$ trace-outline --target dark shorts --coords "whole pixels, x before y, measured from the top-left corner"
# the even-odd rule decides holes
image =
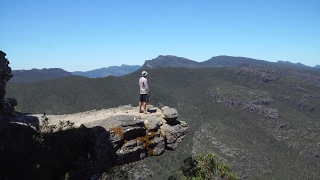
[[[140,102],[148,102],[148,95],[146,94],[140,94]]]

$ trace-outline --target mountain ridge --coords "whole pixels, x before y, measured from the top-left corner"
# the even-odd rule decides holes
[[[151,68],[178,67],[196,68],[211,67],[233,67],[238,66],[242,64],[259,64],[264,65],[284,67],[297,68],[304,68],[308,69],[319,70],[319,65],[313,67],[307,66],[301,63],[292,63],[288,61],[284,61],[270,62],[268,61],[245,57],[227,56],[228,55],[215,56],[205,61],[199,62],[182,57],[171,55],[160,55],[155,58],[150,60],[146,60],[143,65],[130,65],[112,66],[86,71],[77,71],[69,72],[64,70],[60,68],[39,69],[23,70],[12,70],[14,76],[11,80],[11,82],[21,83],[22,82],[33,82],[47,80],[66,76],[75,75],[87,77],[92,78],[102,78],[108,76],[122,76],[133,72],[139,69],[144,68]]]
[[[161,55],[156,58],[150,60],[146,60],[142,67],[146,68],[150,68],[173,67],[187,67],[191,68],[204,67],[232,67],[237,66],[243,64],[257,64],[274,66],[287,67],[293,67],[307,68],[316,69],[317,66],[313,67],[307,66],[301,63],[294,63],[287,61],[281,61],[273,62],[246,57],[234,56],[229,56],[225,55],[215,56],[207,60],[200,62],[199,62],[182,57],[180,57],[172,55]]]

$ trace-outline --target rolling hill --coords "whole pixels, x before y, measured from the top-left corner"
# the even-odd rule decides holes
[[[10,82],[21,83],[27,83],[34,82],[43,81],[56,78],[68,76],[72,75],[71,73],[59,68],[52,68],[46,69],[48,68],[40,69],[34,69],[36,68],[29,70],[13,70],[12,72],[13,76],[10,80]]]
[[[175,152],[167,152],[164,156],[145,159],[141,163],[153,172],[153,179],[162,179],[177,173],[184,158],[192,155],[213,152],[220,161],[230,164],[240,179],[290,179],[315,179],[319,178],[320,146],[319,122],[320,112],[320,72],[303,68],[288,68],[270,65],[266,62],[266,65],[256,64],[245,64],[234,67],[207,68],[201,67],[191,68],[158,66],[152,69],[143,66],[141,70],[147,70],[149,74],[148,79],[151,89],[151,104],[158,106],[168,105],[177,109],[180,115],[180,119],[186,121],[190,126],[190,133]],[[8,82],[6,97],[15,97],[21,110],[30,113],[65,114],[114,107],[129,104],[136,105],[138,100],[138,80],[141,71],[136,71],[120,77],[111,76],[93,79],[79,76],[69,76],[38,82],[24,84]],[[197,63],[187,60],[188,67],[194,67]],[[146,169],[138,166],[133,169],[142,173]]]
[[[136,65],[122,65],[120,66],[111,66],[103,68],[88,71],[82,72],[84,71],[78,71],[70,72],[74,75],[78,75],[87,77],[92,78],[96,78],[105,77],[110,75],[115,76],[121,76],[135,71],[139,69],[142,66]]]
[[[13,70],[12,73],[14,75],[13,78],[11,78],[10,82],[19,83],[26,83],[42,81],[62,77],[74,75],[77,75],[92,78],[97,78],[109,76],[121,76],[135,71],[141,67],[142,66],[136,65],[123,65],[119,66],[111,66],[106,68],[102,68],[83,72],[84,71],[79,71],[69,72],[64,70],[60,68],[54,68],[34,69],[36,68],[29,70]]]

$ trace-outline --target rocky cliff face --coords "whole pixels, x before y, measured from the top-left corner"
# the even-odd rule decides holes
[[[11,72],[11,68],[9,66],[9,61],[5,58],[6,54],[2,51],[0,51],[0,114],[9,114],[12,110],[13,112],[13,107],[17,105],[17,101],[15,99],[9,98],[4,98],[6,93],[5,86],[6,88],[6,82],[8,82],[13,76]]]
[[[88,155],[94,163],[96,172],[101,172],[117,165],[121,165],[140,160],[150,156],[157,156],[163,154],[165,150],[175,150],[187,134],[189,125],[186,122],[178,120],[179,115],[176,109],[172,108],[166,106],[160,109],[151,105],[147,106],[148,110],[148,114],[139,113],[138,107],[133,107],[129,105],[116,108],[89,111],[75,114],[57,115],[46,115],[50,126],[58,126],[63,122],[67,122],[76,128],[84,126],[91,129],[92,136],[95,137],[91,150],[87,152]],[[30,115],[16,114],[15,121],[24,124],[30,124],[36,128],[43,125],[41,119],[43,115],[39,114]]]

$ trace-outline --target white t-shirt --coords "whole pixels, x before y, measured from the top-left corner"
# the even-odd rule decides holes
[[[141,94],[148,94],[149,93],[149,89],[147,79],[148,78],[142,77],[139,79],[140,93]]]

